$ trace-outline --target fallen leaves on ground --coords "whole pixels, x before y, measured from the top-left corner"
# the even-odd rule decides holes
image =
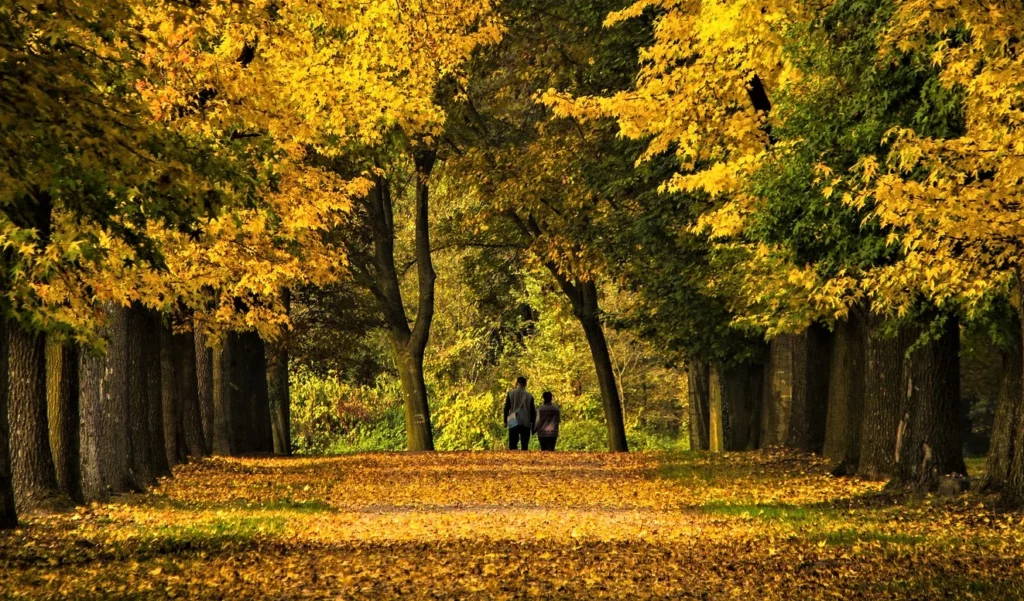
[[[342,598],[375,599],[395,597],[507,599],[526,598],[859,599],[1024,598],[1024,517],[996,511],[980,496],[894,498],[883,494],[879,483],[831,477],[821,459],[783,452],[712,455],[525,453],[368,454],[331,458],[213,458],[186,465],[154,491],[63,513],[26,515],[22,529],[0,535],[0,597]]]

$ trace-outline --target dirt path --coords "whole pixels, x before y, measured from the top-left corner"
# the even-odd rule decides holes
[[[877,494],[879,484],[831,478],[819,460],[787,454],[739,454],[720,456],[505,453],[376,454],[310,459],[211,459],[184,467],[158,490],[67,513],[30,515],[21,531],[0,535],[0,596],[65,597],[312,598],[679,598],[718,599],[957,598],[1024,598],[1024,527],[1019,516],[995,514],[973,496],[948,501],[914,500],[902,507]]]

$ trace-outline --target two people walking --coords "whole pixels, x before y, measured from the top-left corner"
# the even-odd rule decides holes
[[[509,432],[509,449],[528,450],[532,433],[537,433],[541,451],[554,451],[557,440],[561,416],[559,407],[552,402],[553,398],[551,392],[543,392],[543,403],[538,409],[532,394],[527,391],[527,379],[521,375],[517,379],[515,388],[507,393],[504,408],[504,419]]]

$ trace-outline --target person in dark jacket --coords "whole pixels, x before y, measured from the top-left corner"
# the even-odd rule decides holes
[[[509,431],[509,449],[514,451],[521,442],[521,450],[528,450],[533,425],[536,420],[536,408],[534,398],[526,389],[527,380],[523,375],[517,378],[515,388],[507,393],[504,408],[504,418]]]
[[[541,451],[554,451],[559,431],[560,419],[560,408],[552,403],[553,397],[551,391],[545,391],[542,396],[543,398],[543,403],[538,410],[538,415],[535,425],[535,429],[540,445]]]

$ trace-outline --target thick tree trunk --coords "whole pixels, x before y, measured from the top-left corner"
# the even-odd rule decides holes
[[[289,364],[288,342],[287,333],[269,346],[267,372],[273,435],[274,453],[278,455],[291,455],[290,412]],[[286,312],[290,310],[290,292],[286,287],[282,292],[282,300]]]
[[[73,342],[61,343],[48,343],[46,351],[47,386],[47,397],[50,441],[58,483],[60,491],[79,504],[85,501],[81,489],[79,428],[80,424],[79,407],[79,383],[78,379],[79,351],[77,344]]]
[[[153,310],[148,310],[142,315],[141,332],[142,338],[139,346],[144,374],[144,388],[147,423],[148,457],[152,478],[172,476],[171,466],[168,459],[165,435],[163,396],[163,370],[161,351],[163,320],[160,314]]]
[[[209,454],[202,429],[202,420],[199,393],[195,339],[191,331],[173,335],[174,353],[174,370],[177,380],[176,384],[181,420],[180,429],[183,434],[188,457],[201,457]]]
[[[147,392],[147,367],[144,354],[144,345],[149,334],[147,330],[148,312],[141,304],[135,302],[127,311],[127,362],[122,366],[127,372],[127,403],[129,410],[127,416],[131,471],[135,489],[144,490],[155,482],[153,463],[150,456],[151,448],[149,420],[150,416],[149,398]]]
[[[198,394],[204,447],[212,453],[214,449],[214,380],[213,349],[209,348],[204,334],[198,330],[194,330],[196,365],[196,374],[198,386]]]
[[[865,374],[864,369],[866,344],[863,318],[857,310],[851,310],[848,319],[837,323],[830,361],[829,394],[824,456],[836,462],[835,475],[851,475],[856,473],[860,452],[860,430],[863,411]]]
[[[1018,404],[1012,423],[1009,429],[1009,439],[1006,443],[1009,460],[1009,466],[1007,470],[1000,497],[1001,504],[1010,508],[1019,508],[1024,507],[1024,407],[1019,406],[1022,402],[1018,393],[1015,400]],[[1019,324],[1024,328],[1024,285],[1018,273],[1017,296],[1017,315]],[[1024,337],[1024,332],[1016,342],[1024,353],[1024,344],[1019,344]]]
[[[885,321],[883,317],[873,313],[868,316],[865,362],[865,388],[860,440],[862,446],[856,474],[870,479],[885,480],[890,478],[895,470],[897,432],[903,412],[906,396],[907,384],[904,374],[904,356],[914,336],[904,329],[892,337],[884,336],[882,330]]]
[[[794,361],[799,343],[797,335],[783,334],[771,340],[769,348],[768,375],[767,379],[769,386],[765,392],[764,405],[762,409],[760,444],[765,448],[783,446],[788,442],[790,417],[791,418],[796,367]]]
[[[725,390],[723,394],[725,413],[728,417],[725,429],[726,434],[725,445],[726,450],[751,450],[757,448],[759,431],[758,420],[764,375],[764,367],[762,363],[748,362],[726,369]]]
[[[236,453],[273,452],[272,428],[270,422],[269,399],[267,384],[265,349],[264,342],[256,332],[231,333],[227,336],[228,362],[229,413],[230,429],[233,435],[232,447]]]
[[[182,425],[184,421],[184,413],[180,393],[177,353],[177,342],[169,325],[162,323],[160,338],[161,368],[161,399],[164,429],[165,449],[168,465],[172,467],[187,460],[188,450]]]
[[[906,372],[908,394],[897,430],[896,443],[896,468],[891,485],[926,491],[936,490],[943,475],[951,474],[966,475],[963,453],[960,401],[960,333],[959,320],[954,317],[947,317],[938,338],[916,348],[911,354]]]
[[[829,382],[829,359],[832,342],[832,335],[828,330],[817,324],[812,324],[808,329],[797,336],[793,358],[794,375],[788,439],[787,446],[809,452],[821,453],[824,444]]]
[[[79,402],[80,484],[84,502],[104,500],[108,494],[102,471],[100,457],[102,441],[103,417],[103,392],[106,360],[103,356],[92,350],[82,349],[79,353]]]
[[[709,414],[710,410],[709,403],[709,383],[710,375],[708,362],[693,360],[686,363],[690,450],[709,450],[710,439],[709,435],[710,421]]]
[[[19,323],[13,322],[8,325],[10,406],[9,411],[14,489],[19,510],[34,506],[44,499],[58,495],[59,491],[49,438],[46,381],[46,339],[44,334],[27,332]]]
[[[1006,445],[1008,449],[1006,453],[1009,458],[1009,466],[1007,470],[1000,497],[1000,503],[1009,508],[1019,508],[1024,507],[1024,407],[1019,406],[1022,402],[1018,393],[1016,400],[1018,404],[1013,421],[1009,429],[1009,439]],[[1024,326],[1024,294],[1024,283],[1018,283],[1018,321]],[[1023,351],[1024,345],[1020,345]]]
[[[986,470],[987,474],[986,488],[995,491],[1002,490],[1008,480],[1017,437],[1016,426],[1020,421],[1020,414],[1024,409],[1024,345],[1022,341],[1022,326],[1020,320],[1015,318],[1011,333],[1011,345],[1003,351],[1001,360],[1002,374],[998,402],[993,421],[991,438]]]
[[[593,310],[584,309],[581,316],[580,311],[577,314],[585,333],[595,367],[600,390],[607,431],[608,450],[614,452],[624,452],[628,451],[621,401],[608,346],[603,332],[603,328],[597,315],[597,294],[596,285],[592,282],[580,282],[578,286],[587,290],[584,295],[593,297]]]
[[[9,408],[10,389],[9,382],[9,359],[7,329],[9,325],[8,320],[0,318],[0,530],[16,528],[18,524],[14,488],[10,449]]]
[[[713,363],[710,370],[709,396],[710,400],[710,451],[733,451],[754,449],[757,445],[758,429],[757,417],[762,396],[763,366],[758,363],[744,363],[739,365],[723,366]]]
[[[142,490],[145,483],[137,481],[133,470],[130,424],[133,407],[131,386],[134,380],[129,375],[138,370],[138,357],[133,356],[130,346],[131,332],[129,310],[121,305],[111,305],[109,309],[108,342],[105,356],[101,406],[101,423],[99,449],[100,471],[104,479],[104,485],[113,493]]]
[[[235,436],[232,426],[231,361],[231,350],[230,335],[225,335],[220,345],[213,350],[213,401],[214,405],[213,418],[213,453],[217,455],[234,455],[236,451],[234,446]]]

